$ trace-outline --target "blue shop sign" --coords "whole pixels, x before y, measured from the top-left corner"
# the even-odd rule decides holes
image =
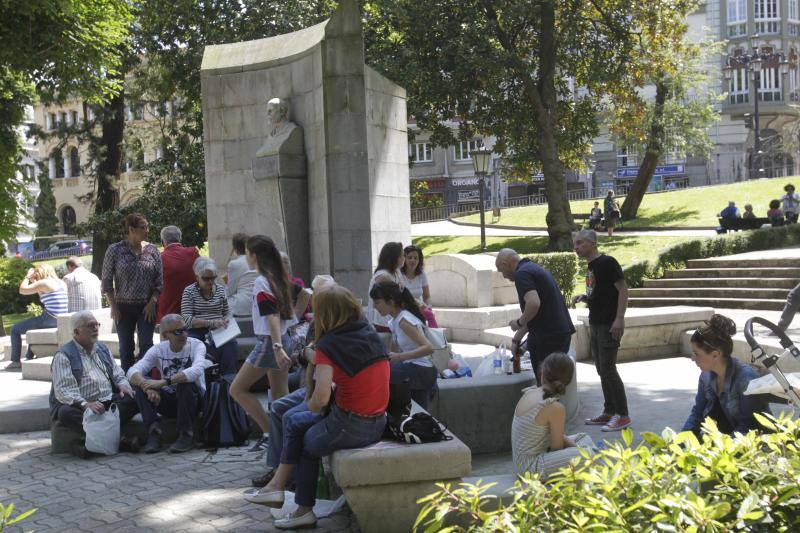
[[[654,172],[654,176],[658,176],[682,174],[685,174],[685,165],[680,164],[678,165],[669,165],[657,166]],[[617,178],[635,177],[638,175],[639,167],[623,167],[617,169]]]

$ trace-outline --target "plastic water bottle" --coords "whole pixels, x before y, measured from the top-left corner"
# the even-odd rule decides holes
[[[502,365],[502,360],[499,345],[494,352],[493,367],[493,374],[498,375],[502,374],[503,370]]]
[[[507,351],[505,344],[503,344],[501,348],[501,353],[503,362],[503,366],[504,370],[507,375],[512,375],[512,363],[510,354]]]

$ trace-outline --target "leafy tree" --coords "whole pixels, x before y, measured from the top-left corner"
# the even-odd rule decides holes
[[[498,0],[441,0],[421,3],[414,0],[376,0],[365,7],[369,18],[367,54],[370,62],[407,87],[408,107],[420,127],[431,131],[434,144],[444,145],[471,138],[477,132],[498,138],[494,151],[502,153],[509,173],[527,177],[540,169],[544,174],[549,212],[547,218],[550,249],[566,250],[571,247],[572,216],[566,194],[565,169],[583,167],[592,138],[597,134],[597,114],[602,108],[603,98],[621,83],[629,83],[628,71],[640,68],[632,51],[641,46],[641,26],[648,24],[674,24],[673,18],[653,19],[654,5],[628,0]],[[461,126],[455,134],[442,122],[455,119]],[[682,2],[674,0],[654,4]]]
[[[41,236],[54,235],[58,233],[58,220],[55,214],[56,210],[56,204],[51,181],[47,173],[41,172],[38,177],[38,181],[40,192],[36,200],[36,204],[34,218],[37,225],[37,236]]]
[[[655,3],[655,23],[641,25],[642,46],[631,50],[640,68],[627,72],[628,83],[618,85],[611,97],[611,131],[619,141],[628,146],[645,148],[638,174],[627,195],[620,210],[623,219],[635,218],[644,195],[652,179],[655,169],[668,149],[686,155],[707,156],[712,147],[708,127],[719,118],[718,97],[708,87],[705,60],[720,52],[720,44],[709,41],[693,42],[687,39],[688,25],[685,21],[687,16],[697,8],[698,0],[681,2]],[[655,98],[650,99],[639,89],[646,85],[654,86]],[[671,23],[658,22],[667,18]]]
[[[440,207],[444,204],[440,194],[430,194],[428,183],[423,180],[415,180],[411,182],[410,192],[411,200],[411,206],[414,208],[427,208]]]
[[[63,100],[75,93],[96,102],[102,102],[121,88],[117,70],[120,63],[119,48],[126,40],[128,23],[130,19],[128,2],[124,0],[34,0],[20,1],[0,0],[0,115],[0,223],[0,233],[15,233],[20,194],[24,192],[26,186],[15,178],[15,170],[21,153],[16,129],[23,123],[25,107],[34,103],[34,88],[44,102]]]

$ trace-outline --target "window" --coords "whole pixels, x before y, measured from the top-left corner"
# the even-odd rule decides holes
[[[47,116],[49,116],[49,129],[51,130],[56,128],[57,126],[57,117],[55,113],[51,113]]]
[[[669,165],[682,164],[686,162],[686,156],[681,151],[674,147],[672,147],[665,153],[663,159],[665,165]]]
[[[70,177],[77,177],[81,175],[80,160],[78,150],[75,146],[69,149],[70,159]]]
[[[144,120],[144,109],[143,105],[136,105],[130,108],[129,115],[129,120]]]
[[[629,147],[623,147],[618,149],[617,154],[617,168],[628,167],[638,167],[638,154],[635,148]]]
[[[746,35],[747,7],[746,0],[728,0],[727,5],[727,20],[728,36],[733,37]]]
[[[479,139],[468,141],[462,141],[456,146],[454,146],[454,161],[471,161],[471,157],[470,152],[478,149],[483,146],[483,141]]]
[[[781,100],[781,93],[779,68],[777,67],[763,68],[760,73],[759,96],[761,101],[769,102]]]
[[[779,32],[780,28],[779,0],[755,0],[754,7],[755,32],[759,34],[774,34]]]
[[[65,176],[64,161],[60,150],[54,150],[51,155],[50,162],[51,167],[50,178],[64,178]]]
[[[749,81],[747,71],[745,67],[734,68],[732,72],[732,77],[730,81],[729,94],[729,104],[736,104],[747,103],[749,100]]]
[[[68,116],[66,112],[62,112],[61,111],[59,124],[63,126],[69,125],[68,124]]]
[[[73,110],[71,113],[72,119],[72,124],[73,126],[77,126],[79,122],[79,116],[77,111]]]
[[[418,162],[433,162],[432,152],[432,148],[430,143],[422,142],[424,143],[415,143],[410,145],[411,157],[413,161]]]

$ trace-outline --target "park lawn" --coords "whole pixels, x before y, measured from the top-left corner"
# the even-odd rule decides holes
[[[3,315],[2,318],[3,327],[7,335],[10,334],[10,328],[14,325],[32,316],[34,316],[29,313],[25,312],[26,313],[19,313]]]
[[[623,268],[643,260],[655,260],[660,252],[666,248],[680,242],[696,239],[698,237],[656,236],[649,235],[645,236],[623,236],[607,237],[599,236],[599,245],[600,251],[616,258]],[[480,253],[480,238],[469,236],[459,237],[422,236],[413,238],[414,244],[422,248],[425,256],[456,253],[473,254]],[[512,248],[523,254],[546,252],[548,236],[521,236],[519,237],[487,237],[487,249],[491,252],[507,247]],[[580,290],[584,282],[587,264],[581,260],[576,280],[576,290]]]
[[[734,201],[741,211],[747,202],[753,205],[756,216],[765,218],[770,200],[779,198],[784,194],[783,186],[793,181],[798,181],[798,177],[763,179],[720,185],[646,194],[641,205],[636,219],[624,222],[625,228],[646,227],[718,227],[717,214],[726,206],[729,200]],[[538,205],[518,208],[504,208],[499,218],[493,218],[490,210],[485,217],[488,224],[543,228],[546,227],[545,217],[547,213],[547,205]],[[588,214],[595,200],[582,200],[570,202],[573,213]],[[459,217],[459,221],[479,223],[479,215],[475,214],[465,217]],[[625,197],[618,197],[621,206]],[[600,200],[601,209],[604,203]]]

